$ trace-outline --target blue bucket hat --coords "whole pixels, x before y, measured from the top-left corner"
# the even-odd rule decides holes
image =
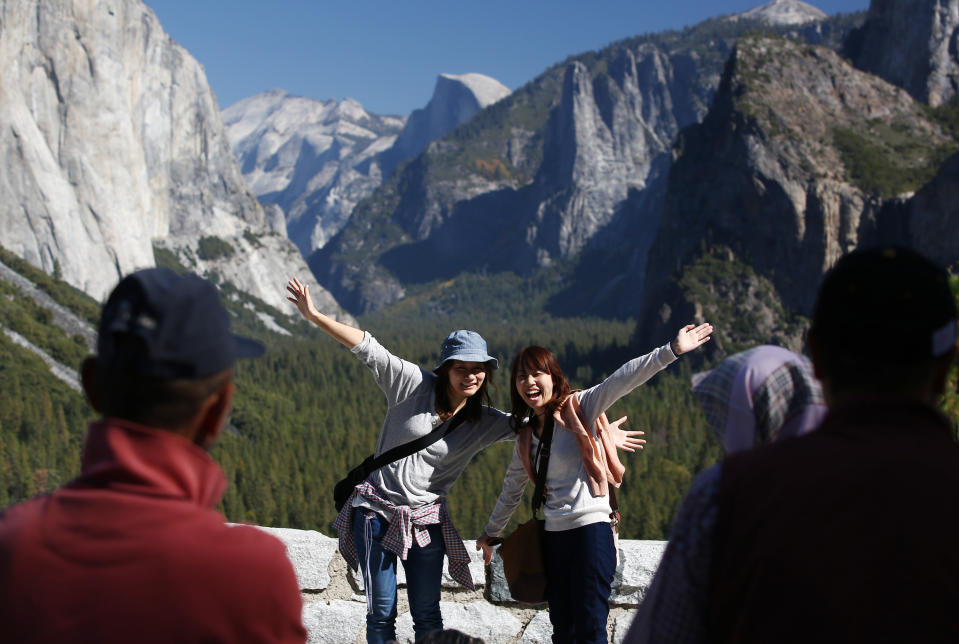
[[[232,366],[237,358],[259,356],[265,349],[259,342],[231,334],[229,316],[220,301],[216,287],[208,281],[194,274],[179,275],[169,269],[153,268],[135,272],[122,279],[110,295],[103,309],[98,333],[97,358],[101,365],[133,375],[163,380],[204,378]]]
[[[465,362],[476,362],[489,363],[492,369],[498,368],[498,360],[488,354],[487,343],[478,332],[467,330],[458,330],[450,333],[444,341],[441,348],[440,361],[433,370],[435,374],[445,363],[451,360],[457,360]]]

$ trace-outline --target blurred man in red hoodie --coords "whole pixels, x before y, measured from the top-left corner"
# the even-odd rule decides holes
[[[304,642],[299,585],[281,542],[252,527],[230,527],[213,508],[227,487],[223,473],[207,452],[226,422],[233,394],[232,372],[235,358],[257,356],[264,350],[258,343],[232,335],[215,287],[195,275],[179,276],[165,269],[149,269],[130,274],[119,283],[104,306],[99,330],[98,355],[87,359],[82,366],[82,382],[92,407],[104,417],[89,426],[80,477],[58,490],[6,509],[0,516],[0,642]]]

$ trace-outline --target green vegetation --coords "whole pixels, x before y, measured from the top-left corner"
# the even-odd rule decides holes
[[[183,274],[191,270],[183,265],[179,260],[174,252],[161,246],[155,245],[153,247],[155,266],[169,269],[179,274]]]
[[[260,239],[262,235],[255,234],[248,228],[244,230],[243,235],[244,239],[254,247],[258,249],[264,247]]]
[[[199,239],[197,256],[201,259],[208,261],[224,258],[228,258],[234,255],[235,251],[234,247],[228,242],[216,236],[204,236]]]
[[[82,319],[95,325],[99,319],[99,306],[94,300],[78,289],[57,278],[52,276],[33,266],[25,260],[0,246],[0,261],[4,264],[30,281],[40,290],[46,293],[56,302],[72,312]]]
[[[229,428],[212,451],[231,482],[220,507],[229,519],[270,525],[316,529],[332,535],[333,509],[330,496],[333,483],[372,450],[386,408],[383,396],[365,368],[350,353],[312,327],[263,305],[225,283],[220,290],[238,331],[267,343],[268,355],[236,365],[237,394]],[[437,361],[440,340],[453,328],[478,328],[504,366],[495,376],[492,402],[502,408],[508,404],[507,370],[512,353],[534,341],[552,347],[577,387],[593,385],[637,352],[627,346],[632,324],[594,319],[557,319],[536,310],[548,296],[546,273],[531,281],[511,276],[470,275],[453,282],[426,285],[395,307],[364,319],[360,323],[397,354],[429,368]],[[56,379],[34,355],[0,337],[0,507],[51,489],[77,475],[85,426],[93,416],[81,396]],[[631,426],[647,429],[652,440],[647,452],[628,456],[629,471],[623,495],[624,536],[661,538],[691,476],[714,456],[699,413],[689,402],[685,376],[677,368],[639,389],[611,410],[611,415],[629,414]],[[450,503],[458,527],[466,538],[478,535],[498,494],[513,445],[505,444],[492,447],[476,458],[452,492]],[[56,352],[72,342],[26,299],[4,290],[0,302],[8,313],[2,325],[19,324],[19,332],[75,367],[86,350]],[[292,337],[268,332],[250,305],[272,316]]]
[[[92,415],[82,396],[53,375],[45,363],[31,351],[15,344],[1,329],[15,331],[65,365],[75,369],[89,352],[86,342],[81,336],[70,336],[53,324],[51,311],[39,306],[10,282],[0,279],[0,508],[38,493],[46,492],[70,480],[78,472],[85,426]],[[45,274],[6,250],[0,248],[0,261],[31,281],[61,305],[95,325],[99,317],[99,306],[94,300],[63,282]]]
[[[942,163],[959,149],[956,139],[942,145],[930,144],[925,134],[904,123],[887,124],[877,118],[869,122],[868,130],[863,132],[843,127],[833,128],[833,138],[839,150],[850,181],[864,190],[888,198],[916,190],[934,177]]]
[[[687,301],[697,303],[706,319],[710,320],[717,330],[715,339],[726,354],[739,352],[759,342],[790,346],[808,324],[804,319],[787,311],[776,295],[775,287],[765,278],[758,275],[753,268],[738,258],[726,246],[707,249],[695,262],[685,266],[678,281]]]
[[[0,280],[0,326],[14,331],[42,349],[58,361],[72,368],[76,369],[80,363],[90,352],[85,339],[81,335],[69,336],[60,328],[53,324],[53,315],[48,309],[41,307],[8,282]]]
[[[51,490],[73,478],[79,470],[82,443],[86,425],[92,414],[81,396],[51,374],[46,365],[31,352],[14,344],[0,332],[0,444],[0,508],[34,495]]]
[[[212,451],[231,481],[220,507],[229,520],[333,532],[331,490],[334,482],[371,451],[385,412],[384,398],[365,368],[350,353],[312,327],[263,305],[225,283],[220,288],[238,332],[263,340],[269,349],[263,358],[239,362],[236,372],[237,394],[229,428]],[[575,387],[587,387],[602,380],[624,361],[653,347],[630,347],[632,323],[580,318],[554,318],[541,311],[557,275],[544,272],[528,280],[508,275],[467,275],[447,282],[422,285],[392,308],[361,319],[361,325],[397,354],[428,368],[436,362],[440,340],[453,328],[478,328],[503,366],[494,377],[493,403],[503,409],[508,405],[508,366],[512,353],[533,341],[553,348]],[[620,496],[623,538],[665,538],[672,516],[694,475],[717,459],[720,451],[688,389],[691,361],[682,360],[616,404],[609,412],[611,419],[626,414],[631,427],[644,430],[649,443],[646,450],[623,457],[628,469]],[[85,428],[92,415],[82,397],[51,375],[41,360],[0,336],[0,507],[56,487],[76,475]],[[687,269],[681,286],[714,310],[718,326],[733,329],[724,339],[730,352],[755,341],[748,338],[749,312],[721,306],[740,297],[703,284],[750,284],[754,276],[746,265],[717,250]],[[466,539],[479,534],[498,494],[513,446],[503,443],[477,456],[452,491],[450,505],[455,521]],[[15,323],[41,347],[75,366],[82,354],[61,348],[73,341],[0,280],[4,327]],[[270,315],[293,335],[284,337],[267,331],[251,306]],[[959,418],[959,398],[954,385],[943,406],[953,419]],[[523,520],[528,512],[526,502],[513,520]],[[737,328],[737,315],[746,317],[746,327]],[[959,298],[959,280],[953,283]]]

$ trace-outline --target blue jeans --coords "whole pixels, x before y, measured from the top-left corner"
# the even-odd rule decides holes
[[[547,579],[547,598],[549,605],[549,615],[553,628],[553,644],[591,644],[608,642],[606,629],[609,610],[608,602],[616,566],[616,553],[610,523],[600,522],[565,531],[545,532],[544,544]]]
[[[381,543],[389,524],[380,514],[358,507],[354,510],[353,533],[368,599],[367,626],[367,643],[379,644],[396,639],[395,622],[397,614],[396,555],[382,548]],[[419,640],[429,633],[444,628],[440,609],[441,581],[445,548],[440,525],[428,526],[431,542],[427,547],[412,546],[403,564],[406,574],[408,599],[413,620],[415,639]]]

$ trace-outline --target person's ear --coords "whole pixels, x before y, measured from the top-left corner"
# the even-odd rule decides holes
[[[208,398],[207,406],[205,405],[201,421],[198,427],[194,442],[208,450],[212,447],[226,423],[232,406],[232,401],[235,391],[235,385],[231,379]]]
[[[81,365],[80,374],[82,387],[86,395],[88,402],[95,412],[102,413],[102,405],[99,382],[97,360],[95,356],[88,356]]]

